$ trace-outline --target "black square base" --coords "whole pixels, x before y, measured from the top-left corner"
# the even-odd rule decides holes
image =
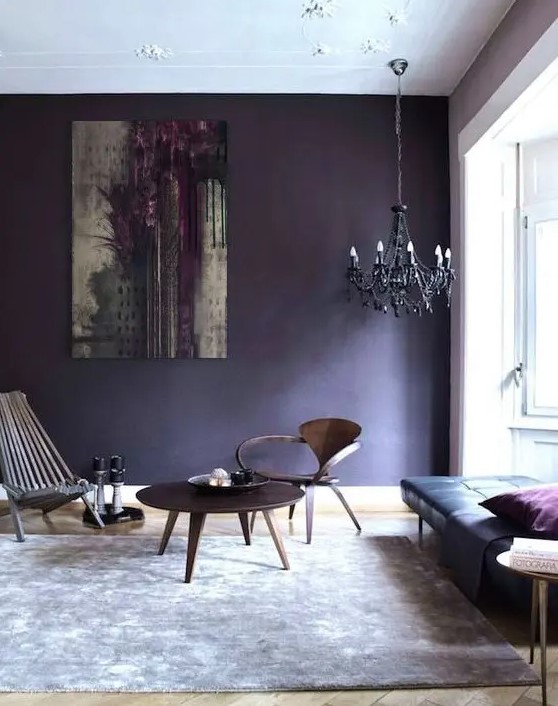
[[[101,518],[106,525],[117,524],[134,521],[144,521],[144,513],[142,509],[134,507],[124,506],[121,512],[117,514],[111,514],[111,510],[112,506],[109,504],[105,505],[107,512],[105,513],[100,513]],[[83,514],[83,523],[89,526],[99,528],[91,512],[87,508]]]

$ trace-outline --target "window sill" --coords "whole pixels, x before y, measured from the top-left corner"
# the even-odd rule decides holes
[[[507,425],[509,429],[516,430],[527,430],[550,431],[554,431],[558,432],[558,417],[524,417],[511,420]]]

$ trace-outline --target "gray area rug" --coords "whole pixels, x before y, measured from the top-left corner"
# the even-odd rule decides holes
[[[10,536],[0,536],[0,691],[222,691],[518,685],[538,683],[538,677],[507,642],[437,569],[404,537],[346,536],[332,539],[316,537],[311,547],[291,537],[285,540],[292,571],[283,571],[270,537],[255,537],[250,548],[239,538],[203,537],[193,583],[184,585],[185,539],[173,536],[164,557],[155,556],[158,539],[145,537],[103,536],[29,536],[24,544],[16,544]]]

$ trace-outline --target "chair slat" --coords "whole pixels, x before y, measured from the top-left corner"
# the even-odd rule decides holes
[[[65,462],[44,428],[38,419],[25,397],[22,393],[18,393],[24,405],[25,412],[32,421],[40,434],[45,446],[49,452],[50,457],[56,462],[55,466],[58,478],[63,482],[67,480],[75,481],[77,478]]]
[[[5,432],[7,444],[12,463],[11,465],[13,474],[13,478],[12,482],[19,487],[23,488],[27,487],[21,470],[22,459],[20,450],[15,440],[15,424],[10,412],[6,397],[0,397],[0,408],[2,411],[2,422]]]
[[[17,396],[14,401],[14,407],[18,414],[21,424],[28,434],[32,442],[32,450],[37,460],[37,465],[41,470],[46,478],[46,485],[63,483],[66,479],[49,449],[45,441],[46,433],[43,428],[39,426],[37,421],[30,413],[30,408],[23,394],[19,393],[13,393]]]
[[[20,461],[22,469],[27,468],[32,479],[32,483],[27,487],[48,487],[51,483],[44,469],[39,456],[34,446],[33,441],[29,439],[15,404],[13,395],[9,394],[6,409],[12,420],[13,424],[11,431],[14,442],[20,449]]]
[[[13,403],[12,397],[8,396],[9,401],[5,409],[9,414],[13,422],[11,430],[14,440],[21,450],[21,467],[22,473],[27,481],[27,487],[31,489],[49,485],[47,479],[41,475],[40,479],[34,471],[37,467],[37,459],[32,447],[21,426],[21,421],[17,409]]]
[[[15,474],[11,452],[8,445],[7,428],[4,421],[3,411],[0,398],[0,458],[3,482],[13,485],[17,485],[17,480]]]

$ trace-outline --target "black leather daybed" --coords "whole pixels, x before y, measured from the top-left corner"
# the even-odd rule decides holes
[[[479,505],[483,500],[513,490],[541,485],[539,479],[523,476],[500,476],[466,477],[431,476],[406,478],[400,481],[402,499],[419,517],[419,540],[422,540],[423,520],[439,534],[441,539],[440,563],[451,569],[455,583],[471,601],[477,602],[484,590],[497,591],[499,596],[525,608],[529,608],[531,588],[529,581],[505,569],[496,562],[496,555],[510,548],[513,536],[531,536],[522,526],[508,519],[495,516],[492,512]]]

